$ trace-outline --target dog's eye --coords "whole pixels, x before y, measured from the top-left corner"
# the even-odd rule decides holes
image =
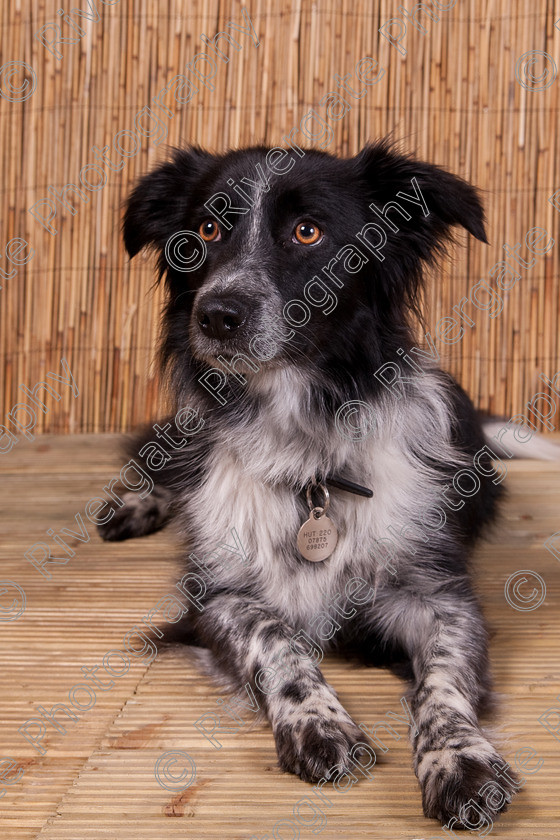
[[[201,224],[199,228],[199,233],[202,239],[207,242],[216,241],[221,240],[221,232],[218,223],[212,219],[208,219]]]
[[[318,243],[323,237],[323,231],[318,226],[311,222],[302,222],[297,225],[293,232],[292,241],[305,245],[313,245]]]

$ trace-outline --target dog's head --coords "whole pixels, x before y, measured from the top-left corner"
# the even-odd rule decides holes
[[[124,221],[124,242],[131,257],[146,245],[157,249],[161,276],[165,276],[168,292],[165,320],[164,356],[182,365],[215,365],[218,358],[229,360],[241,353],[251,360],[244,373],[291,363],[325,365],[333,362],[351,371],[357,355],[376,366],[408,341],[408,314],[415,308],[424,266],[438,256],[454,225],[461,225],[485,243],[482,205],[473,186],[439,168],[396,153],[384,141],[367,147],[355,157],[342,160],[324,152],[255,147],[218,156],[196,149],[176,150],[172,159],[141,179],[129,198]]]

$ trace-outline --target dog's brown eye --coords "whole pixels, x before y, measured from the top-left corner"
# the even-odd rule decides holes
[[[306,245],[313,245],[319,242],[323,236],[323,231],[316,225],[310,222],[302,222],[296,226],[293,236],[293,241]]]
[[[202,239],[207,242],[215,241],[221,239],[221,232],[218,223],[214,220],[209,219],[203,222],[199,228],[199,233]]]

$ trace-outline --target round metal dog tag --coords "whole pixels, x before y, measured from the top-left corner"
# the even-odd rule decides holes
[[[300,528],[297,538],[297,547],[303,558],[312,562],[318,562],[327,559],[335,549],[338,538],[337,529],[329,518],[324,513],[322,508],[314,508],[311,512],[309,518]]]

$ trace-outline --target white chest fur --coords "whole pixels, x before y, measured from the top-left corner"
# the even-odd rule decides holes
[[[426,375],[419,401],[387,401],[380,409],[375,431],[359,442],[331,433],[328,441],[321,430],[316,436],[302,421],[302,399],[296,387],[289,400],[271,399],[255,423],[234,435],[225,435],[212,451],[205,480],[186,501],[196,550],[204,555],[220,542],[231,543],[231,531],[234,527],[249,559],[247,566],[232,555],[230,564],[223,574],[224,581],[233,586],[249,582],[263,601],[298,629],[330,599],[343,590],[346,579],[356,575],[372,580],[376,567],[377,540],[390,539],[399,550],[406,550],[407,537],[399,535],[414,521],[421,521],[438,500],[440,489],[436,475],[413,454],[413,448],[455,459],[457,455],[448,444],[449,420],[436,384]],[[335,472],[373,489],[372,500],[337,490],[332,491],[329,515],[338,529],[339,539],[333,554],[321,563],[310,563],[300,558],[296,544],[298,530],[307,516],[294,487],[303,487],[317,472]]]

